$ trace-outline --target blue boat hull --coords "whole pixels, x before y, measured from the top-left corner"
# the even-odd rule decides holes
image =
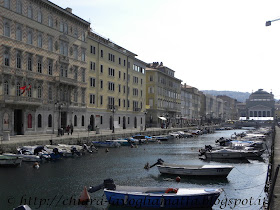
[[[134,194],[122,193],[106,190],[104,192],[108,201],[110,205],[118,206],[138,208],[181,208],[185,209],[202,208],[211,208],[215,203],[221,192],[210,193],[212,194],[196,195],[161,195],[162,192],[157,195],[141,194]]]

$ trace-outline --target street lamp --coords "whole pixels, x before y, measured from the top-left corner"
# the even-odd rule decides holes
[[[62,135],[61,128],[61,119],[60,121],[61,117],[61,109],[64,104],[59,102],[57,102],[56,101],[55,106],[57,106],[59,112],[58,119],[58,135],[56,136],[58,136]]]
[[[276,21],[280,20],[280,18],[272,20],[269,21],[266,21],[266,26],[270,26],[272,24],[270,23]]]
[[[144,114],[145,115],[144,122],[145,124],[144,129],[146,132],[146,126],[147,128],[146,123],[146,119],[147,111],[145,111]]]
[[[113,105],[112,104],[111,111],[113,115],[112,129],[112,133],[115,133],[114,122],[114,114],[116,111],[116,107]]]

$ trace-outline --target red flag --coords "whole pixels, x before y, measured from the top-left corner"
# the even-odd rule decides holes
[[[26,89],[26,86],[20,87],[21,91],[22,89],[23,91],[21,94],[21,95],[25,93]],[[31,85],[30,84],[27,90],[27,91],[31,89]]]

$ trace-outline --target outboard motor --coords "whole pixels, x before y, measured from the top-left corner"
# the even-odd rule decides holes
[[[154,167],[156,165],[161,165],[165,162],[160,158],[159,158],[156,163],[144,169],[148,170],[150,168]]]
[[[116,189],[116,185],[114,183],[113,179],[109,178],[110,179],[105,179],[103,183],[99,185],[90,187],[88,190],[88,192],[92,193],[105,188],[106,189],[110,190],[114,190]]]

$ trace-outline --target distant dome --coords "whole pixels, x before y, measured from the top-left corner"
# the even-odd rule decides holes
[[[258,89],[258,91],[256,91],[253,93],[251,94],[270,94],[262,89]]]
[[[262,89],[258,89],[258,90],[252,93],[249,98],[250,100],[255,99],[269,99],[273,100],[274,97],[272,93],[269,93],[265,91]]]

